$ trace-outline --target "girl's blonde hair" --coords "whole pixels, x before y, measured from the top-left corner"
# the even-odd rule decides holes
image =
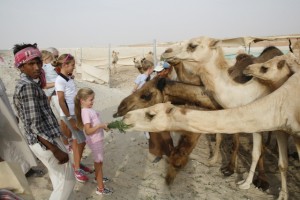
[[[62,67],[63,64],[68,64],[73,61],[75,61],[75,58],[70,54],[62,54],[62,55],[58,57],[58,59],[53,61],[52,64],[55,67]]]
[[[81,113],[81,104],[80,100],[85,100],[90,96],[95,94],[93,90],[89,88],[81,88],[77,93],[74,100],[75,106],[75,113],[77,120],[77,127],[82,130],[83,130],[84,125],[83,125]]]
[[[50,62],[52,62],[54,59],[54,57],[52,53],[48,51],[44,50],[41,51],[42,56],[42,60],[43,62],[48,59],[50,58]]]

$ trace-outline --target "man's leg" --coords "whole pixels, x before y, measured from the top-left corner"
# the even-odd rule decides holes
[[[72,165],[70,161],[62,165],[58,164],[58,160],[56,159],[51,151],[42,149],[42,148],[39,143],[32,145],[30,145],[30,147],[33,152],[41,161],[47,168],[51,182],[52,182],[53,190],[49,199],[52,200],[64,200],[71,199],[71,198],[75,184],[75,179],[73,173]],[[58,138],[54,140],[58,143],[60,149],[65,150],[63,151],[67,152],[63,144],[60,139],[59,140]]]

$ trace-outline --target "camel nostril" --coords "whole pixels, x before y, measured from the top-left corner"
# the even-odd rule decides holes
[[[175,163],[174,168],[179,169],[181,169],[181,164],[176,164]]]
[[[118,111],[117,113],[113,114],[113,116],[114,118],[119,117]]]

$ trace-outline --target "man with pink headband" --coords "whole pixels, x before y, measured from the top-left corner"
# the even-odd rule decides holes
[[[42,163],[47,167],[51,181],[53,186],[53,190],[49,199],[52,200],[59,200],[72,199],[72,193],[75,183],[75,179],[73,175],[73,170],[66,150],[60,138],[61,134],[57,120],[48,103],[47,97],[40,86],[35,80],[39,78],[42,67],[41,54],[36,44],[16,44],[13,50],[15,58],[15,65],[21,72],[20,79],[16,85],[13,98],[13,102],[19,117],[24,124],[25,136],[31,150]]]

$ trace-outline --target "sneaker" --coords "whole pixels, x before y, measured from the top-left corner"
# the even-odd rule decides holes
[[[73,173],[75,173],[75,177],[78,182],[83,182],[81,183],[88,181],[88,177],[85,175],[81,169],[77,170]]]
[[[105,177],[103,177],[103,183],[109,182],[111,180],[109,178]],[[93,181],[95,183],[97,183],[96,176]]]
[[[94,171],[94,170],[86,166],[81,163],[80,164],[80,169],[81,169],[85,172],[89,174],[93,173]]]
[[[80,168],[85,175],[90,174],[94,172],[95,171],[86,166],[81,163],[80,164]],[[75,170],[75,166],[76,165],[72,164],[73,169]]]
[[[113,191],[107,188],[103,188],[103,189],[101,192],[97,186],[96,194],[99,195],[110,195],[114,192]]]
[[[103,183],[109,182],[111,180],[109,178],[105,177],[103,177]]]

